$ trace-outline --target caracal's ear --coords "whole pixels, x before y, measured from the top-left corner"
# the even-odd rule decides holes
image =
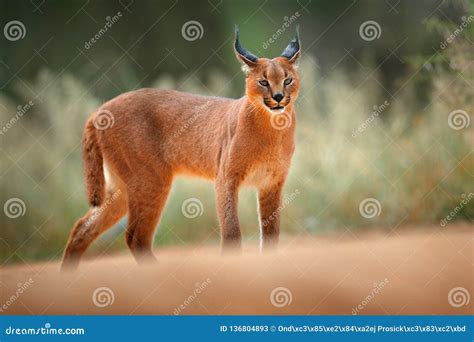
[[[246,72],[248,72],[250,68],[256,67],[255,66],[258,60],[258,57],[253,54],[249,51],[244,48],[240,43],[239,36],[239,30],[236,24],[235,29],[235,37],[234,50],[236,54],[237,59],[241,62],[243,67],[241,68]]]
[[[297,66],[299,58],[301,54],[301,46],[299,38],[299,26],[297,26],[296,29],[296,35],[294,39],[290,41],[290,42],[281,55],[283,57],[287,58],[290,62],[290,63],[295,65],[296,66]]]

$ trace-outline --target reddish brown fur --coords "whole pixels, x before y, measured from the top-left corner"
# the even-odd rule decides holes
[[[85,127],[83,137],[83,152],[84,172],[84,176],[86,183],[89,204],[92,206],[99,206],[103,202],[105,195],[105,181],[103,169],[103,160],[102,155],[95,131],[96,131],[92,121],[88,120]]]
[[[238,55],[247,68],[246,95],[239,99],[208,97],[167,90],[143,89],[122,94],[102,105],[88,120],[83,135],[85,176],[91,209],[75,225],[64,254],[63,266],[76,266],[82,254],[98,235],[113,225],[128,212],[129,216],[126,234],[126,241],[135,257],[140,260],[144,256],[152,256],[152,244],[154,231],[166,201],[174,176],[181,174],[194,175],[215,181],[218,214],[223,246],[241,246],[241,236],[237,213],[238,191],[242,185],[256,186],[258,192],[262,239],[262,246],[266,247],[278,242],[279,226],[279,209],[283,186],[287,176],[294,148],[295,117],[294,102],[298,95],[299,77],[294,66],[300,52],[293,58],[260,59],[253,63]],[[271,95],[276,92],[282,92],[285,96],[281,103],[285,107],[284,118],[291,121],[291,126],[276,130],[272,124],[272,114],[269,108],[277,105]],[[96,129],[94,125],[103,113],[112,113],[114,124],[105,129]],[[264,78],[271,84],[264,88],[258,81]],[[282,82],[291,76],[294,81],[286,87]],[[104,168],[109,176],[104,178]],[[113,197],[118,191],[120,196]]]

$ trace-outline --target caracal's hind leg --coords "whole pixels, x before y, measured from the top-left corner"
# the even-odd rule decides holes
[[[106,198],[101,206],[90,208],[84,216],[76,222],[64,252],[61,269],[73,269],[77,268],[81,257],[91,243],[102,233],[111,227],[121,219],[127,212],[127,194],[125,188],[116,186],[107,190]]]
[[[128,185],[129,200],[128,207],[129,212],[128,223],[126,233],[126,241],[133,255],[138,262],[144,261],[148,259],[154,259],[152,249],[154,234],[171,188],[172,180],[171,172],[167,173],[162,171],[158,174],[152,173],[135,177]]]

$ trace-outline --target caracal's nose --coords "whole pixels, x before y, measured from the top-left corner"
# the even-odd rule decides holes
[[[277,93],[273,95],[273,99],[278,102],[280,102],[283,98],[284,97],[283,94],[279,93]]]

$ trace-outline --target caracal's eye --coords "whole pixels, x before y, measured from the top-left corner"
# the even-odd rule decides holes
[[[259,83],[260,85],[265,87],[269,86],[269,82],[266,80],[260,80]]]
[[[291,77],[284,80],[284,85],[286,86],[292,83],[293,81],[293,80]]]

